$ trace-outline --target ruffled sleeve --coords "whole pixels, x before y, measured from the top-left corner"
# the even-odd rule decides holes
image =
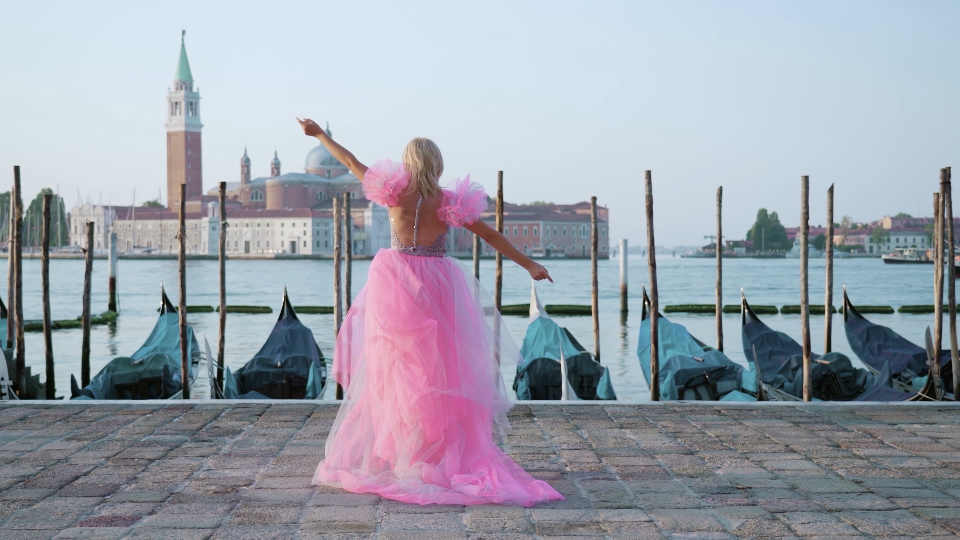
[[[410,174],[401,163],[395,163],[388,159],[383,159],[376,162],[373,166],[369,167],[362,180],[363,191],[366,198],[382,206],[397,206],[399,193],[409,184]]]
[[[487,196],[482,186],[477,183],[471,183],[469,174],[463,179],[455,179],[448,188],[443,190],[444,198],[438,213],[439,219],[451,226],[458,227],[475,222],[488,207]]]

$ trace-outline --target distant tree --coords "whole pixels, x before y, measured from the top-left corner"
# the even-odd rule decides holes
[[[29,204],[25,209],[23,217],[23,246],[28,247],[40,247],[42,240],[42,216],[43,194],[52,194],[51,208],[50,241],[50,247],[56,247],[68,244],[69,240],[68,227],[68,218],[63,200],[56,195],[51,188],[44,188]],[[9,209],[9,193],[0,194],[0,206]],[[4,214],[9,216],[9,210]]]
[[[752,242],[755,249],[759,250],[764,249],[768,251],[775,250],[785,250],[790,248],[785,229],[780,222],[776,212],[768,212],[765,208],[761,208],[758,212],[756,221],[746,235],[746,239]]]
[[[898,218],[911,218],[913,217],[909,214],[904,212],[899,212],[893,217]]]
[[[164,205],[160,203],[159,198],[151,200],[148,200],[143,202],[142,207],[149,207],[162,208],[165,206]]]
[[[813,240],[813,246],[818,250],[823,251],[825,248],[826,240],[826,236],[822,233],[816,236]]]
[[[530,203],[528,204],[531,205],[554,205],[554,203],[552,202],[543,201],[539,200],[537,200]]]
[[[873,243],[878,245],[886,243],[889,239],[889,231],[878,226],[873,228],[870,233],[870,237]]]
[[[924,228],[924,232],[926,236],[927,242],[928,244],[932,245],[933,241],[934,225],[933,223],[928,223]]]

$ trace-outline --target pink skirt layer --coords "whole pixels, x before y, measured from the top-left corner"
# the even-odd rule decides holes
[[[491,300],[475,278],[464,271],[459,262],[451,258],[416,257],[383,248],[371,263],[367,284],[351,307],[337,340],[332,376],[345,387],[345,398],[326,443],[325,458],[319,465],[312,483],[334,486],[356,493],[374,493],[392,500],[422,504],[510,504],[526,506],[564,498],[544,481],[534,479],[493,443],[493,426],[509,429],[506,414],[510,407],[497,362],[516,363],[520,356]]]

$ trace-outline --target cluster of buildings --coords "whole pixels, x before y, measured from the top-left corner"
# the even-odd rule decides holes
[[[165,206],[113,206],[89,203],[76,205],[69,214],[70,245],[86,247],[85,227],[87,222],[94,222],[94,251],[108,249],[110,233],[116,233],[120,253],[171,254],[178,253],[178,214],[181,202],[181,187],[185,188],[186,247],[189,254],[215,255],[219,250],[220,212],[224,212],[228,222],[226,251],[229,256],[333,255],[333,198],[350,197],[353,254],[367,257],[390,245],[388,210],[364,198],[360,181],[321,145],[307,153],[303,172],[282,173],[277,151],[269,164],[269,176],[253,178],[252,163],[245,148],[239,163],[239,182],[227,182],[225,208],[220,208],[218,186],[204,192],[202,166],[202,130],[199,88],[195,88],[183,38],[173,84],[167,94],[167,198]],[[505,205],[505,235],[518,249],[532,256],[559,257],[590,257],[590,204],[585,202],[572,205]],[[448,254],[465,254],[472,252],[473,234],[458,228],[448,235]],[[609,257],[608,208],[598,208],[600,257]],[[494,225],[493,203],[482,219]],[[490,247],[484,245],[484,254],[492,254]]]

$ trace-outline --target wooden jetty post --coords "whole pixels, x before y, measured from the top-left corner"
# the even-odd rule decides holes
[[[50,310],[49,256],[50,240],[50,209],[52,198],[52,194],[43,194],[42,220],[41,263],[42,307],[44,343],[46,368],[46,400],[55,400],[55,384],[54,361],[52,343],[52,324]]]
[[[943,208],[943,198],[940,192],[935,192],[934,197],[934,215],[935,223],[933,239],[934,267],[934,314],[935,318],[934,327],[934,350],[933,363],[930,367],[930,377],[934,383],[935,395],[935,400],[941,400],[943,391],[941,378],[940,361],[942,353],[942,336],[943,330],[942,326],[943,312],[943,249],[944,245],[943,236],[944,223]],[[943,181],[947,170],[941,169],[940,173],[941,183],[940,187],[943,188]]]
[[[495,223],[497,232],[504,233],[504,219],[503,180],[503,171],[498,171],[496,210],[496,221]],[[495,259],[496,268],[495,281],[495,306],[497,311],[500,312],[501,307],[503,279],[502,256],[500,252],[496,250]]]
[[[599,313],[598,296],[599,292],[598,281],[598,241],[599,233],[597,219],[597,198],[593,195],[590,200],[591,208],[591,258],[592,282],[591,300],[595,351],[594,355],[597,362],[600,362],[600,336]]]
[[[800,299],[802,343],[803,393],[803,401],[811,401],[811,343],[809,323],[808,265],[809,217],[809,176],[801,176],[801,215],[799,235],[800,235]]]
[[[647,254],[650,283],[650,322],[651,358],[650,369],[651,375],[650,388],[652,401],[660,401],[658,343],[659,336],[658,329],[658,295],[655,251],[654,230],[653,197],[652,190],[652,174],[651,170],[645,170],[645,203],[647,234]]]
[[[219,332],[217,358],[216,387],[222,398],[224,375],[225,330],[227,313],[226,306],[226,292],[225,269],[227,234],[228,225],[226,219],[226,182],[219,182],[219,208],[220,226],[218,259],[219,271]]]
[[[91,287],[94,247],[94,222],[86,222],[86,240],[84,250],[85,259],[84,274],[84,281],[82,297],[82,313],[81,317],[82,327],[81,370],[81,387],[86,387],[90,382],[90,331],[91,303]]]
[[[108,311],[117,312],[117,291],[116,284],[118,265],[117,235],[114,231],[109,234],[109,267],[108,290]]]
[[[825,242],[826,274],[825,289],[825,325],[824,352],[828,353],[832,351],[832,317],[833,311],[832,307],[833,297],[833,237],[834,231],[833,226],[834,214],[833,210],[834,194],[834,186],[832,183],[827,192],[827,232]]]
[[[339,198],[335,197],[332,199],[333,208],[333,289],[334,297],[333,302],[334,316],[335,344],[340,330],[342,319],[341,273],[341,211]],[[336,399],[343,399],[343,387],[338,383],[336,390]]]
[[[344,309],[344,313],[349,312],[352,301],[352,260],[353,256],[352,245],[352,229],[353,223],[351,211],[350,192],[343,192],[343,216],[344,238]]]
[[[722,198],[722,185],[717,189],[716,200],[716,241],[715,245],[716,257],[715,315],[716,322],[717,342],[717,350],[723,352],[722,300]]]
[[[474,276],[478,281],[480,277],[480,257],[481,241],[479,236],[473,233],[473,268]]]
[[[13,254],[15,250],[15,240],[14,233],[16,226],[16,194],[19,183],[20,173],[19,166],[14,166],[14,181],[11,191],[9,210],[8,239],[7,250],[8,257],[7,296],[8,315],[7,320],[7,332],[6,349],[12,349],[15,332],[14,324],[15,322],[15,263]],[[15,373],[12,377],[16,377]]]
[[[955,285],[956,269],[954,223],[952,201],[952,178],[951,167],[946,167],[946,182],[942,189],[944,194],[945,224],[946,229],[949,261],[947,268],[949,272],[948,287],[948,299],[950,330],[952,378],[955,400],[957,400],[957,390],[960,386],[960,352],[958,346],[956,301],[956,289]]]
[[[178,217],[179,221],[179,229],[178,238],[179,242],[178,259],[179,285],[179,303],[178,307],[179,317],[179,332],[181,361],[182,399],[190,399],[190,370],[189,345],[187,333],[186,284],[186,245],[187,237],[185,220],[186,184],[180,184],[180,193]]]
[[[15,227],[13,231],[14,248],[10,254],[14,259],[14,293],[15,305],[13,312],[16,319],[14,327],[15,331],[14,345],[15,349],[15,363],[17,382],[21,398],[25,396],[26,384],[25,351],[22,288],[22,255],[23,233],[23,213],[22,192],[18,165],[15,169],[14,187],[17,193],[11,195],[15,203],[14,222]]]
[[[621,314],[626,314],[628,311],[628,239],[620,239],[619,245],[620,267],[620,308]]]

